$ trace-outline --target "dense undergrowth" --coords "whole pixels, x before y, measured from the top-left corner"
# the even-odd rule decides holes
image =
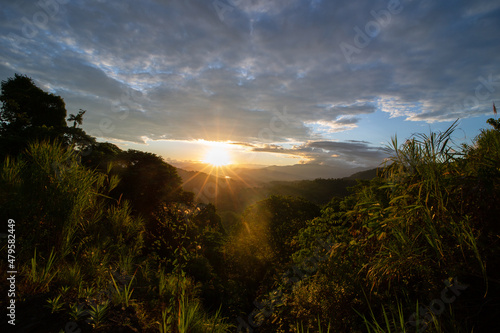
[[[179,178],[171,166],[155,155],[133,151],[124,152],[112,145],[93,142],[85,145],[59,140],[33,140],[19,153],[6,157],[0,168],[0,213],[2,221],[15,220],[17,281],[16,286],[16,330],[20,332],[217,332],[253,331],[274,332],[486,332],[494,330],[500,310],[499,214],[500,178],[500,130],[484,129],[471,145],[455,146],[452,141],[454,125],[444,132],[417,135],[400,144],[395,137],[387,148],[391,156],[377,177],[369,181],[359,181],[348,196],[333,198],[322,207],[298,197],[272,196],[247,208],[243,214],[222,221],[214,205],[195,204],[191,194],[181,191]],[[2,295],[7,293],[7,261],[0,261]],[[7,253],[7,237],[1,237],[1,253]]]
[[[302,322],[314,331],[318,330],[317,317],[333,331],[410,332],[485,332],[495,328],[495,319],[499,313],[499,245],[498,206],[500,166],[500,132],[496,130],[484,130],[471,146],[453,147],[451,143],[452,126],[447,132],[416,136],[399,145],[395,138],[390,147],[392,155],[381,175],[370,182],[358,185],[353,195],[340,202],[336,200],[323,209],[322,216],[309,222],[297,237],[302,249],[293,256],[295,265],[300,265],[305,258],[311,258],[316,238],[331,239],[332,244],[328,259],[319,261],[316,273],[291,285],[280,285],[283,295],[280,299],[281,306],[271,314],[265,325],[267,331],[286,332],[294,330],[295,321]]]

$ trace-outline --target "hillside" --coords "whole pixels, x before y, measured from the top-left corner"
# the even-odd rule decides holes
[[[204,203],[214,203],[220,211],[229,210],[239,212],[249,205],[266,198],[274,194],[301,197],[320,205],[325,204],[334,196],[341,197],[348,195],[348,188],[355,185],[357,179],[373,179],[376,175],[377,169],[373,169],[357,172],[347,177],[341,178],[321,178],[284,181],[280,178],[295,178],[288,174],[276,171],[282,168],[275,169],[271,167],[262,169],[246,169],[245,172],[239,173],[240,178],[232,178],[218,177],[201,172],[184,170],[177,167],[177,172],[182,179],[184,190],[193,192],[197,201]],[[266,182],[262,181],[256,182],[257,177],[263,174],[269,175],[263,179],[270,179]],[[269,178],[271,174],[276,175],[278,179]]]

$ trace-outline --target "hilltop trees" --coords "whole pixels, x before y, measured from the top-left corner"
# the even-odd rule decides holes
[[[113,161],[113,173],[117,175],[121,178],[121,182],[113,192],[113,195],[118,198],[123,194],[123,198],[132,202],[134,210],[144,216],[148,216],[162,205],[177,202],[189,203],[193,197],[191,193],[184,192],[181,187],[181,179],[177,174],[175,167],[168,164],[160,157],[154,154],[135,150],[127,150],[129,151],[118,153]]]
[[[96,141],[91,137],[76,125],[81,125],[85,111],[81,110],[77,115],[70,115],[68,120],[73,122],[73,127],[68,127],[65,119],[67,114],[64,100],[59,96],[44,91],[35,85],[34,81],[27,76],[15,74],[15,76],[1,82],[1,88],[0,101],[2,105],[0,111],[0,160],[9,155],[14,156],[20,153],[33,141],[52,141],[57,140],[67,146],[74,145],[80,149]]]
[[[53,94],[45,92],[36,86],[31,78],[16,74],[15,77],[2,81],[1,86],[1,90],[0,101],[2,105],[0,113],[0,122],[1,152],[12,154],[16,154],[26,147],[27,143],[35,139],[40,139],[53,140],[62,136],[66,123],[65,119],[66,115],[65,103],[62,98]]]
[[[204,332],[207,326],[216,328],[213,332],[228,332],[230,325],[224,323],[218,311],[213,318],[202,309],[200,294],[217,295],[217,291],[207,283],[202,290],[195,279],[203,278],[204,272],[208,273],[207,280],[213,280],[210,264],[200,255],[196,240],[201,237],[201,245],[210,244],[206,228],[221,228],[212,208],[197,210],[200,214],[192,217],[184,214],[194,209],[190,207],[165,203],[167,214],[157,214],[160,229],[148,229],[144,219],[132,214],[128,201],[111,199],[109,193],[119,183],[116,176],[85,168],[79,161],[77,152],[58,143],[35,142],[29,144],[27,151],[13,159],[8,157],[0,167],[0,215],[3,221],[13,218],[15,222],[16,257],[15,266],[20,273],[16,285],[18,316],[17,326],[22,331],[28,331],[33,327],[42,332],[60,331],[71,319],[81,330],[92,331],[127,330],[157,332],[158,324],[152,317],[160,318],[163,332],[180,332],[182,327],[191,332]],[[0,263],[1,289],[5,288],[7,265],[5,260]],[[146,242],[152,235],[158,242],[161,252]],[[169,263],[168,267],[157,263],[165,260]],[[151,256],[151,252],[158,253],[160,257]],[[0,245],[5,248],[4,239]],[[202,233],[198,228],[205,228]]]
[[[86,134],[81,127],[86,110],[81,110],[75,115],[71,114],[67,120],[73,124],[68,127],[65,119],[67,113],[63,99],[59,96],[44,91],[35,85],[34,81],[26,76],[16,74],[13,78],[2,81],[0,100],[2,104],[0,112],[0,160],[8,155],[17,156],[33,141],[58,142],[64,147],[73,147],[79,152],[78,157],[86,167],[96,168],[103,173],[107,172],[108,165],[114,165],[110,173],[123,179],[111,194],[116,200],[125,199],[131,202],[133,210],[138,215],[149,216],[159,205],[174,202],[192,202],[192,195],[185,192],[181,189],[181,180],[174,167],[164,162],[162,158],[154,154],[133,150],[123,151],[111,143],[100,143],[94,138]]]
[[[16,268],[20,273],[16,286],[19,330],[24,331],[36,326],[37,331],[59,331],[70,320],[84,331],[116,329],[120,330],[155,331],[159,327],[164,332],[187,330],[201,333],[208,325],[216,332],[227,332],[231,326],[224,323],[219,311],[212,317],[202,309],[202,296],[213,308],[220,305],[220,281],[213,268],[221,269],[219,260],[225,236],[214,206],[200,207],[191,205],[193,194],[183,191],[176,169],[154,154],[134,150],[124,151],[110,143],[99,143],[80,128],[85,110],[69,117],[71,128],[66,125],[66,112],[63,98],[42,91],[28,77],[16,75],[2,83],[0,126],[1,161],[0,166],[0,219],[15,221]],[[0,265],[1,289],[5,288],[7,266],[5,260]],[[0,247],[6,249],[7,239],[2,232],[0,239]],[[207,282],[200,289],[199,281]],[[40,309],[32,314],[31,308]],[[106,323],[108,316],[114,318]],[[115,323],[117,317],[122,324]]]
[[[1,101],[2,103],[2,110],[1,127],[3,131],[10,130],[26,130],[31,127],[40,127],[45,126],[49,128],[60,129],[66,126],[65,116],[66,116],[65,104],[61,97],[45,92],[36,86],[31,78],[15,74],[15,77],[2,81],[1,85],[2,89]]]
[[[415,135],[400,144],[393,138],[388,164],[377,178],[357,182],[349,196],[330,198],[337,193],[328,187],[345,183],[337,181],[321,181],[274,184],[273,191],[290,194],[304,193],[323,207],[297,197],[273,195],[248,207],[241,216],[232,215],[223,224],[214,205],[193,204],[193,193],[183,192],[177,170],[157,155],[133,150],[123,151],[114,144],[97,142],[80,130],[85,110],[69,117],[71,127],[66,126],[64,104],[62,98],[40,91],[29,78],[18,76],[2,82],[0,144],[13,146],[0,166],[0,219],[15,219],[16,265],[20,273],[16,286],[19,302],[20,330],[47,325],[38,331],[60,331],[71,319],[84,331],[119,331],[206,332],[209,326],[215,332],[229,332],[232,325],[225,323],[219,310],[211,317],[202,308],[216,309],[222,304],[222,311],[233,320],[245,314],[249,324],[261,323],[258,332],[289,332],[318,331],[326,324],[332,331],[413,332],[427,328],[435,332],[492,331],[487,325],[496,324],[500,291],[500,226],[498,222],[500,193],[500,131],[496,119],[487,121],[493,128],[481,132],[471,145],[452,146],[453,126],[445,132]],[[0,288],[5,288],[8,262],[2,261],[0,267]],[[0,234],[0,247],[6,248],[7,238]],[[41,309],[33,315],[26,308]]]

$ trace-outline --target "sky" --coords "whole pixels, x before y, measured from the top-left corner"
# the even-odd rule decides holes
[[[0,10],[0,77],[3,81],[16,73],[28,75],[43,89],[63,97],[69,115],[85,109],[83,129],[100,140],[113,142],[124,149],[137,149],[157,153],[169,161],[202,161],[210,150],[224,150],[233,162],[262,165],[322,164],[341,169],[378,166],[387,156],[383,148],[395,134],[402,141],[416,133],[445,130],[458,118],[459,125],[454,137],[457,142],[470,142],[493,116],[492,103],[500,104],[500,2],[496,0],[454,1],[408,0],[274,0],[145,0],[137,1],[75,0],[3,1]]]

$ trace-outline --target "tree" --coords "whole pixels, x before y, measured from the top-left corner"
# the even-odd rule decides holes
[[[113,173],[118,175],[122,180],[114,192],[115,197],[120,198],[123,194],[123,199],[129,200],[132,204],[134,211],[141,214],[146,217],[150,215],[163,204],[168,204],[174,202],[188,202],[192,200],[192,193],[184,192],[181,187],[181,179],[177,174],[176,168],[168,164],[160,157],[152,153],[143,152],[135,150],[129,150],[118,155],[113,161],[114,165],[113,169]]]
[[[90,154],[97,143],[95,138],[89,135],[81,128],[78,126],[81,126],[83,122],[83,116],[87,111],[80,109],[77,115],[71,114],[66,121],[73,122],[73,127],[68,127],[66,126],[63,132],[64,136],[62,140],[66,145],[71,145],[85,155]]]
[[[87,112],[84,110],[80,109],[80,110],[77,115],[70,114],[69,118],[68,116],[68,121],[73,121],[73,128],[76,128],[78,124],[79,125],[81,126],[83,121],[83,115]]]
[[[84,165],[89,168],[93,169],[97,169],[103,172],[107,171],[108,164],[113,163],[113,161],[117,159],[118,155],[122,154],[123,152],[119,147],[114,144],[107,142],[96,142],[95,140],[89,146],[85,148],[81,155],[81,160]]]
[[[488,124],[492,126],[495,130],[500,131],[500,120],[492,118],[489,118],[487,121]]]
[[[27,147],[27,143],[36,139],[43,140],[53,140],[62,136],[66,127],[66,113],[65,104],[62,98],[53,94],[45,92],[36,86],[32,79],[26,76],[15,74],[15,76],[1,82],[1,90],[0,101],[2,104],[0,111],[0,143],[1,151],[5,154],[17,154]]]

